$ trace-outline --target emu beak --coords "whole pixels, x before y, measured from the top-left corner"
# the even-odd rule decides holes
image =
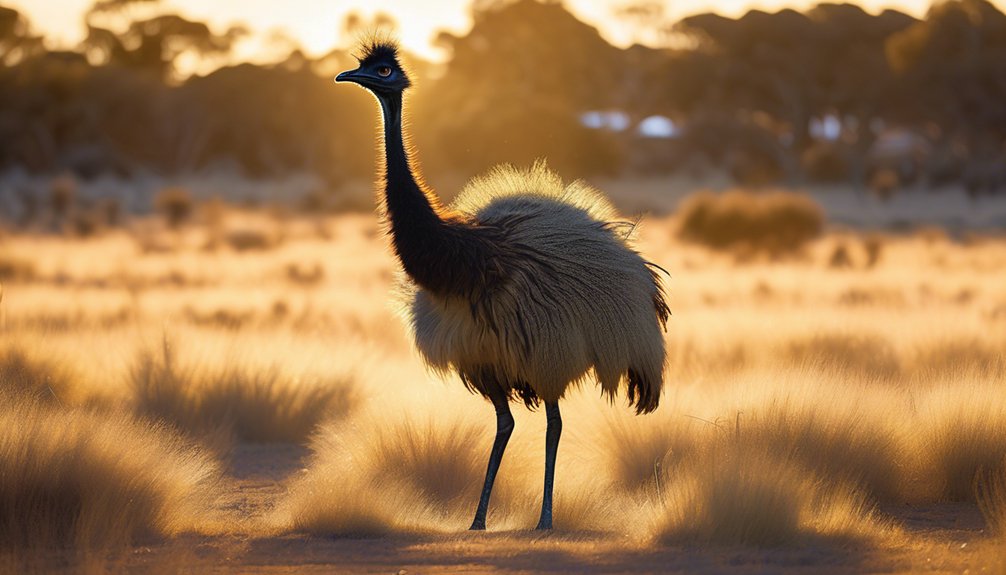
[[[359,83],[360,78],[359,69],[355,70],[345,71],[341,73],[335,78],[335,82],[350,82]]]

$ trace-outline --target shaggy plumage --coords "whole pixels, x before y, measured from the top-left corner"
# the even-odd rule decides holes
[[[623,379],[638,412],[651,412],[659,403],[665,353],[661,330],[669,314],[655,270],[627,244],[626,231],[614,223],[618,219],[612,207],[599,193],[579,181],[567,186],[541,162],[526,171],[502,166],[470,183],[449,208],[470,226],[493,229],[492,280],[477,282],[472,293],[442,295],[410,282],[408,309],[417,347],[429,365],[442,372],[456,371],[469,388],[489,397],[488,385],[502,385],[507,394],[516,391],[529,406],[539,399],[557,402],[571,385],[582,381],[592,368],[604,394],[613,399]]]
[[[606,396],[613,398],[624,380],[629,401],[640,414],[654,410],[659,402],[665,353],[661,331],[669,314],[656,269],[633,250],[611,206],[601,195],[581,182],[566,185],[541,162],[526,171],[504,166],[472,181],[453,204],[445,208],[414,172],[402,131],[403,92],[412,84],[398,60],[396,46],[378,41],[366,45],[358,69],[341,73],[336,80],[358,83],[372,92],[380,103],[383,115],[384,156],[381,172],[385,213],[393,248],[405,273],[406,309],[418,347],[428,365],[443,372],[456,371],[469,389],[482,394],[494,404],[498,427],[472,529],[484,529],[493,484],[514,425],[508,402],[517,395],[531,408],[543,401],[547,417],[544,488],[539,529],[551,529],[553,480],[562,424],[558,401],[568,389],[593,373]]]

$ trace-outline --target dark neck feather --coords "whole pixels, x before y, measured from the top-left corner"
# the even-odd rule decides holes
[[[420,286],[432,292],[444,295],[471,295],[491,281],[485,267],[493,260],[490,253],[492,246],[484,232],[443,209],[436,196],[419,182],[414,175],[404,142],[402,124],[402,94],[391,94],[378,97],[383,111],[385,159],[384,164],[385,203],[395,252],[407,274]]]

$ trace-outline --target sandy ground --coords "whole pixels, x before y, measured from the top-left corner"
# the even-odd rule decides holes
[[[904,528],[907,542],[883,549],[854,543],[821,542],[777,549],[669,547],[611,538],[610,534],[519,531],[423,536],[407,535],[362,539],[311,536],[301,534],[260,537],[243,536],[209,537],[185,536],[168,543],[137,548],[112,561],[112,569],[132,573],[373,573],[400,574],[447,573],[801,573],[1000,573],[1001,566],[988,564],[996,552],[987,536],[981,514],[974,504],[942,504],[938,505],[885,507],[879,510]],[[285,480],[302,471],[307,450],[299,445],[238,446],[232,454],[229,475],[233,483],[220,507],[251,522],[269,512],[285,491]]]

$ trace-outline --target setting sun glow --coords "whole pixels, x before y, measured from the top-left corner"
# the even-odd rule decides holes
[[[290,37],[310,54],[322,54],[340,43],[339,32],[346,14],[357,12],[366,17],[383,11],[396,19],[401,42],[410,50],[430,59],[439,59],[440,55],[431,42],[439,31],[463,33],[471,26],[470,0],[440,0],[400,2],[389,0],[322,2],[315,0],[286,0],[281,7],[269,0],[219,0],[209,3],[196,0],[169,0],[161,4],[191,17],[207,21],[222,29],[235,24],[246,25],[252,32],[252,38],[239,47],[235,55],[236,59],[262,60],[276,56],[277,46],[264,39],[277,33]],[[84,36],[83,15],[92,0],[44,0],[40,2],[17,0],[9,4],[28,15],[34,25],[59,45],[74,45]],[[683,0],[676,2],[665,2],[664,15],[671,22],[686,15],[710,11],[736,17],[751,9],[774,11],[788,7],[801,9],[817,3],[812,0]],[[577,17],[598,27],[607,40],[617,45],[628,45],[637,38],[628,25],[615,16],[616,8],[632,3],[618,0],[568,0],[564,2]],[[924,14],[930,3],[926,0],[865,0],[859,4],[869,12],[878,12],[889,7],[904,11],[917,17]],[[1004,1],[998,0],[992,3],[1002,8]]]

